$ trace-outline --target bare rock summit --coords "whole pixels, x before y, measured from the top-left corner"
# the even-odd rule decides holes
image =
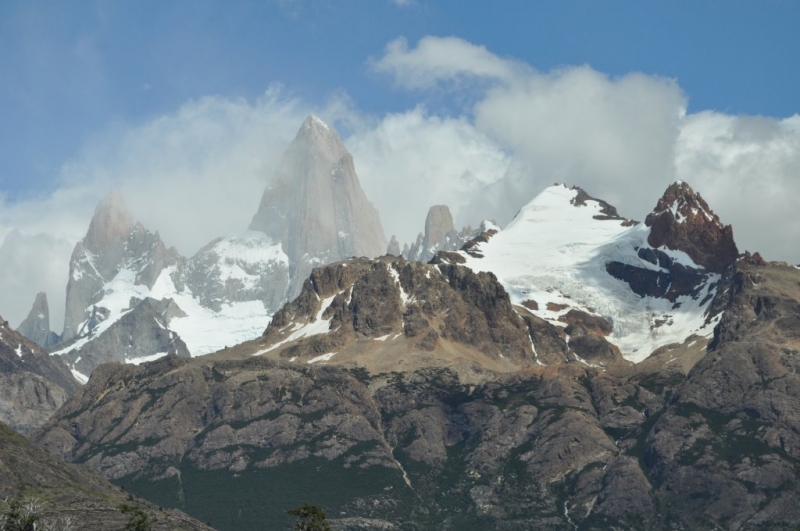
[[[16,330],[24,336],[24,337],[43,347],[48,347],[58,343],[60,338],[57,334],[51,331],[49,320],[49,308],[46,293],[40,292],[36,297],[33,305],[27,317]]]
[[[284,155],[263,195],[260,206],[249,228],[264,233],[281,245],[289,259],[292,282],[288,292],[289,299],[299,294],[303,283],[314,267],[354,256],[377,257],[385,251],[387,243],[377,210],[370,203],[360,185],[351,154],[347,150],[339,134],[331,127],[315,116],[310,115],[306,119]]]
[[[455,251],[479,234],[470,227],[464,227],[461,232],[456,231],[450,209],[445,205],[435,205],[430,207],[429,211],[426,217],[424,234],[420,233],[415,241],[408,250],[404,250],[403,255],[407,260],[427,263],[440,251]]]
[[[733,238],[733,231],[731,225],[723,225],[719,218],[710,208],[703,198],[686,183],[682,181],[677,181],[668,187],[652,213],[647,216],[644,223],[651,229],[647,242],[654,248],[665,246],[669,249],[684,251],[697,264],[712,272],[720,273],[738,257],[738,251]]]

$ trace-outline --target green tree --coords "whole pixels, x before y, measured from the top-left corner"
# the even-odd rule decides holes
[[[118,506],[120,511],[126,514],[130,514],[129,520],[123,529],[123,531],[150,531],[151,528],[147,514],[143,510],[138,507],[126,504],[122,504]]]
[[[305,502],[305,505],[288,511],[288,514],[295,516],[299,519],[294,524],[294,531],[332,531],[326,517],[325,513],[321,508]]]

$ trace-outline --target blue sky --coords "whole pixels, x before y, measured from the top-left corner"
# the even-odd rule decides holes
[[[446,112],[457,112],[451,99],[394,90],[389,80],[368,70],[367,60],[380,54],[387,42],[404,35],[411,43],[426,35],[456,36],[488,48],[501,57],[515,57],[544,72],[563,65],[587,65],[613,76],[635,71],[675,78],[689,97],[689,110],[713,109],[725,112],[785,117],[800,110],[800,70],[798,66],[800,3],[788,1],[523,1],[415,1],[402,6],[388,0],[309,0],[213,2],[191,1],[94,2],[0,2],[0,158],[2,189],[14,197],[52,188],[62,163],[79,151],[87,139],[121,123],[132,124],[171,111],[189,99],[211,94],[254,99],[275,81],[308,101],[322,101],[335,91],[346,91],[363,110],[378,113],[402,110],[421,100]]]
[[[111,189],[120,189],[134,216],[187,256],[215,237],[244,231],[275,165],[307,113],[315,113],[337,126],[353,155],[363,187],[379,211],[388,237],[396,233],[401,243],[414,239],[431,204],[448,203],[458,224],[476,224],[489,217],[503,224],[543,187],[556,181],[576,184],[616,205],[622,214],[642,220],[671,180],[684,179],[701,192],[725,223],[731,223],[740,249],[759,250],[769,258],[800,263],[800,218],[796,204],[800,196],[800,31],[800,1],[605,1],[333,0],[189,1],[10,1],[0,2],[0,269],[0,313],[15,325],[24,317],[37,291],[47,291],[56,329],[61,319],[70,251],[85,232],[95,203]]]

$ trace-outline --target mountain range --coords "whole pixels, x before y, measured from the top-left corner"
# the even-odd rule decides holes
[[[12,413],[0,418],[57,458],[82,465],[155,504],[181,510],[219,529],[286,528],[288,508],[310,500],[325,506],[336,529],[785,529],[800,524],[800,269],[737,249],[732,230],[686,182],[671,183],[642,223],[623,217],[613,206],[580,188],[555,183],[530,200],[504,228],[487,219],[476,228],[456,229],[447,205],[432,205],[418,239],[402,247],[394,236],[387,243],[379,217],[360,186],[353,159],[333,127],[310,115],[280,161],[248,229],[238,236],[218,238],[187,259],[133,219],[119,194],[111,192],[99,205],[71,260],[65,324],[60,336],[50,330],[46,296],[41,294],[18,331],[0,327],[1,394]]]

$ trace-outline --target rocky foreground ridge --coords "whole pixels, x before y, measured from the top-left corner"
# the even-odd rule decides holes
[[[741,261],[725,271],[714,304],[726,308],[709,345],[699,335],[657,351],[647,361],[635,365],[619,360],[594,367],[574,359],[547,358],[545,367],[521,344],[537,332],[494,279],[451,264],[425,265],[385,259],[373,262],[350,262],[315,270],[299,298],[280,313],[265,336],[269,345],[290,315],[321,314],[332,333],[295,340],[270,360],[270,352],[236,361],[237,351],[191,360],[171,357],[141,366],[104,365],[33,439],[54,454],[83,464],[160,504],[179,507],[221,529],[249,529],[286,524],[284,509],[306,498],[323,505],[341,529],[709,529],[783,529],[799,523],[800,387],[797,358],[800,353],[800,269]],[[446,352],[447,341],[472,346],[467,334],[449,335],[465,323],[483,331],[477,352],[498,362],[519,364],[517,371],[492,370],[475,358],[438,367],[424,363],[391,372],[353,361],[324,366],[309,361],[338,341],[383,343],[383,335],[399,333],[421,353],[429,330],[438,332],[431,353]],[[443,301],[446,315],[403,306],[403,294]],[[494,327],[484,309],[516,313]],[[543,323],[555,346],[566,342],[556,327]],[[409,337],[421,316],[428,322]],[[430,280],[429,291],[414,291]]]

